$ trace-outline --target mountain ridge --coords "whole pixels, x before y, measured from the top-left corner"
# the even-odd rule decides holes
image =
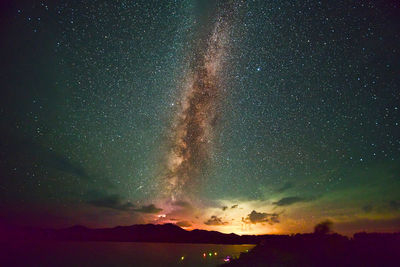
[[[104,241],[127,242],[157,242],[180,243],[199,243],[222,244],[257,244],[266,238],[272,238],[277,235],[238,235],[234,233],[227,234],[216,231],[211,231],[200,229],[186,230],[172,223],[165,224],[137,224],[126,226],[117,226],[110,228],[91,228],[81,225],[74,225],[68,228],[56,229],[43,228],[21,227],[3,227],[0,230],[1,238],[9,240],[16,239],[33,240],[49,240],[72,241]],[[281,234],[279,237],[283,237]]]

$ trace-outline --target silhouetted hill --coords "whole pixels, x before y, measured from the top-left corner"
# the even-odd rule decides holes
[[[13,240],[42,240],[65,241],[107,241],[130,242],[206,243],[213,244],[258,244],[255,248],[248,253],[243,253],[239,259],[232,260],[231,265],[236,266],[398,266],[397,258],[400,253],[400,233],[393,234],[371,233],[356,233],[352,239],[336,234],[319,234],[273,235],[262,235],[258,236],[248,235],[225,234],[215,231],[197,230],[187,231],[174,224],[155,225],[151,224],[143,225],[119,226],[112,228],[93,229],[78,225],[63,229],[53,229],[23,228],[12,226],[0,225],[0,239]]]
[[[83,241],[108,241],[131,242],[159,242],[182,243],[203,243],[226,244],[257,244],[262,240],[273,236],[257,236],[249,235],[241,236],[234,234],[225,234],[215,231],[197,230],[187,231],[174,224],[155,225],[153,224],[145,224],[143,225],[119,226],[112,228],[91,229],[84,226],[78,225],[63,229],[18,228],[14,227],[1,230],[1,239],[6,239],[13,240],[17,239],[32,240],[60,240]]]
[[[265,239],[252,250],[248,253],[241,254],[239,259],[232,260],[228,266],[399,266],[400,244],[400,233],[388,234],[384,234],[374,233],[370,234],[364,233],[356,233],[352,239],[336,234],[297,234],[292,236],[279,238],[271,238]]]

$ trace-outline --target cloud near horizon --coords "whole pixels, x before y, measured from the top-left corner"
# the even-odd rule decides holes
[[[362,209],[365,213],[369,213],[372,212],[373,208],[372,204],[367,204],[363,206],[362,205]]]
[[[176,225],[180,226],[181,227],[189,227],[193,225],[188,221],[179,221],[175,223],[177,224]]]
[[[144,205],[137,209],[134,209],[134,211],[142,213],[153,214],[155,214],[163,210],[164,209],[156,207],[154,204],[150,204],[148,205]]]
[[[250,214],[248,214],[246,218],[242,218],[242,222],[246,223],[247,224],[268,223],[272,225],[272,224],[279,223],[279,214],[275,213],[264,213],[253,210]]]
[[[153,214],[157,213],[163,210],[162,208],[157,208],[154,204],[144,205],[137,207],[129,201],[124,202],[122,198],[117,194],[106,194],[92,191],[94,192],[88,192],[88,198],[89,198],[86,202],[91,205],[98,207],[108,208],[122,211],[126,211],[142,213]]]
[[[276,192],[281,193],[282,193],[293,187],[293,184],[288,182],[286,183],[281,187],[276,190]]]
[[[86,202],[94,206],[99,207],[109,208],[117,210],[122,210],[126,211],[129,210],[133,210],[135,207],[131,202],[127,201],[128,202],[123,202],[122,198],[117,194],[106,194],[98,192],[92,191],[87,193],[88,200]]]
[[[285,197],[277,201],[272,203],[273,204],[277,206],[288,206],[296,203],[303,202],[308,202],[314,200],[314,198],[307,198],[292,196],[294,197]]]
[[[172,205],[177,207],[186,208],[191,208],[192,206],[189,202],[181,200],[177,200],[177,201],[172,202]]]
[[[205,222],[204,223],[204,224],[209,225],[225,225],[229,223],[227,222],[223,222],[221,217],[218,217],[214,215],[212,217]]]
[[[390,202],[389,200],[389,205],[390,209],[395,210],[393,211],[397,211],[400,210],[400,201],[398,200],[391,200]]]

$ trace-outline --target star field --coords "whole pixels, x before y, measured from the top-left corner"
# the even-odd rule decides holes
[[[282,233],[311,231],[315,223],[328,218],[334,222],[334,230],[345,233],[357,231],[397,231],[400,218],[400,46],[399,5],[393,1],[338,1],[330,3],[319,1],[122,1],[59,1],[10,1],[1,4],[1,40],[0,153],[0,208],[3,222],[57,227],[81,224],[97,227],[146,223],[172,222],[190,227],[242,233]],[[172,147],[183,147],[172,143],[175,119],[180,116],[187,78],[198,70],[207,43],[217,22],[228,25],[216,33],[227,35],[218,78],[206,78],[218,84],[218,101],[212,105],[215,123],[200,123],[212,132],[206,151],[209,157],[193,157],[184,173],[189,181],[180,198],[168,201],[164,198],[167,162]],[[227,9],[232,10],[228,19],[222,15]],[[191,170],[198,168],[195,176]]]

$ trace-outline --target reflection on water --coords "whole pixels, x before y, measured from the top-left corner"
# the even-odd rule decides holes
[[[203,244],[187,244],[153,243],[115,242],[14,242],[10,243],[1,243],[0,265],[9,266],[19,266],[23,265],[28,266],[216,266],[239,256],[241,252],[246,252],[255,246],[253,245],[225,245]]]

